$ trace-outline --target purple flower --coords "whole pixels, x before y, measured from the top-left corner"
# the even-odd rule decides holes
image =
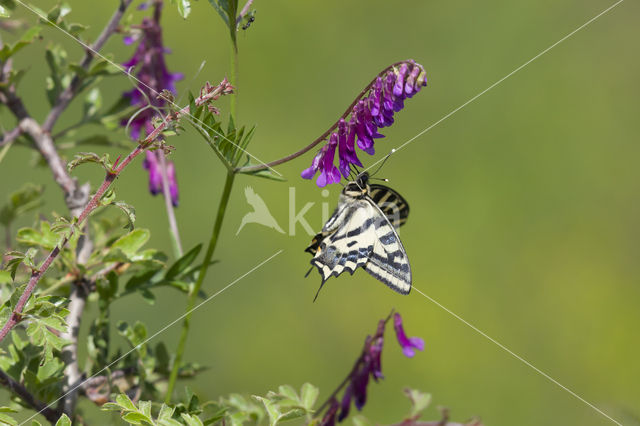
[[[161,151],[146,151],[146,156],[142,166],[149,171],[149,190],[153,196],[162,192],[162,174],[160,162],[157,156],[165,154]],[[165,162],[167,169],[167,176],[169,183],[169,189],[172,203],[176,208],[178,205],[178,190],[174,164],[171,160]]]
[[[323,417],[320,423],[320,426],[335,426],[335,419],[339,405],[336,399],[334,397],[331,401],[329,408],[327,412]]]
[[[337,130],[330,135],[327,144],[321,148],[314,158],[310,167],[302,172],[301,176],[306,179],[312,179],[319,170],[320,174],[316,182],[318,186],[323,187],[329,183],[336,183],[340,181],[340,173],[347,179],[351,170],[351,165],[363,167],[355,152],[355,140],[357,136],[357,146],[362,150],[371,155],[375,154],[374,139],[385,137],[378,132],[379,128],[387,127],[394,123],[394,113],[404,108],[404,100],[411,97],[427,84],[426,73],[423,67],[412,60],[407,60],[397,65],[378,76],[369,89],[355,104],[352,110],[345,114],[337,124]],[[338,145],[339,159],[339,171],[333,164],[336,143]]]
[[[396,333],[397,339],[403,350],[404,355],[410,358],[415,355],[414,349],[419,349],[417,350],[423,351],[425,347],[424,340],[418,337],[413,337],[407,338],[402,323],[402,319],[399,313],[394,313],[394,326]]]
[[[143,162],[143,167],[149,171],[149,190],[152,195],[156,195],[162,191],[162,175],[159,163],[155,152],[147,151],[146,152],[145,160]]]
[[[129,126],[129,134],[132,139],[137,140],[145,135],[149,135],[154,130],[153,119],[158,108],[164,107],[166,103],[165,99],[157,97],[164,89],[176,94],[175,82],[183,78],[182,74],[169,72],[166,65],[165,54],[169,51],[163,44],[160,21],[161,3],[155,2],[153,18],[145,17],[138,27],[139,31],[124,38],[124,43],[128,45],[137,42],[137,47],[131,59],[122,65],[134,74],[139,82],[137,87],[130,91],[123,93],[123,96],[129,98],[131,104],[139,109],[138,113],[130,120],[123,120],[121,124]],[[162,192],[162,181],[159,162],[157,156],[164,154],[147,152],[145,161],[143,165],[149,172],[149,190],[153,195]],[[178,189],[173,162],[166,162],[170,186],[170,192],[173,205],[178,206]]]
[[[363,408],[367,400],[367,389],[371,376],[376,382],[384,377],[381,370],[381,357],[384,341],[385,326],[392,316],[389,316],[385,319],[380,320],[375,334],[366,338],[361,354],[348,377],[332,395],[331,399],[324,403],[322,407],[329,407],[320,424],[329,424],[334,425],[336,414],[339,408],[338,422],[342,422],[349,414],[352,400],[359,411]],[[411,355],[404,353],[408,356],[413,356],[413,348],[424,350],[424,342],[418,338],[407,339],[402,328],[402,320],[397,312],[394,317],[394,324],[398,338],[403,346],[410,345]],[[335,397],[344,385],[344,392],[339,405]]]
[[[352,398],[353,392],[353,384],[350,382],[345,391],[342,399],[340,405],[340,413],[338,417],[338,422],[342,422],[348,415],[350,410],[350,406]]]

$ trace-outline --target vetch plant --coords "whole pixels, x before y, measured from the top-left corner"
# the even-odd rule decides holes
[[[197,395],[189,389],[176,391],[178,381],[195,377],[206,367],[186,361],[186,344],[192,327],[192,313],[203,296],[205,280],[212,267],[229,201],[237,175],[283,180],[271,167],[292,160],[325,141],[303,176],[310,179],[319,172],[318,185],[323,186],[348,177],[352,166],[363,167],[357,149],[373,155],[374,140],[382,136],[379,130],[393,123],[395,113],[427,82],[423,67],[410,59],[388,66],[362,91],[335,125],[301,151],[264,165],[247,151],[256,129],[237,122],[235,95],[239,57],[237,31],[248,29],[256,16],[252,0],[239,7],[237,0],[209,0],[229,31],[231,58],[228,71],[219,63],[215,85],[204,81],[198,93],[186,93],[187,105],[177,105],[177,83],[184,75],[170,68],[163,36],[161,0],[150,0],[137,6],[146,16],[135,25],[129,15],[133,0],[120,0],[101,31],[77,61],[54,39],[63,31],[79,42],[85,26],[72,20],[72,8],[64,2],[45,12],[30,6],[27,12],[38,14],[38,21],[10,43],[3,39],[0,49],[0,103],[15,119],[0,138],[0,162],[10,160],[14,147],[34,148],[62,195],[68,211],[43,213],[45,192],[58,190],[22,181],[0,209],[0,221],[6,238],[0,271],[0,383],[11,395],[10,406],[0,408],[0,422],[18,424],[17,418],[59,425],[83,424],[86,413],[76,404],[81,398],[119,416],[129,424],[180,425],[267,423],[271,425],[298,418],[310,424],[329,424],[347,417],[352,403],[361,410],[366,402],[369,380],[381,380],[384,327],[391,317],[379,322],[376,333],[365,340],[365,346],[351,373],[325,403],[315,408],[320,391],[307,382],[298,390],[286,384],[263,396],[248,397],[229,391],[223,396]],[[179,204],[175,165],[169,157],[180,153],[184,125],[192,126],[214,154],[225,174],[221,197],[204,241],[184,250],[173,210]],[[148,171],[150,193],[163,194],[174,250],[172,256],[147,246],[152,233],[136,220],[135,200],[121,200],[117,194],[119,185],[128,184],[126,169],[137,162]],[[113,306],[136,294],[152,306],[159,288],[170,289],[185,299],[178,344],[167,343],[159,332],[151,333],[143,322],[126,323],[113,316]],[[41,121],[30,114],[34,108],[24,100],[21,79],[29,67],[21,68],[24,53],[41,40],[47,40],[45,53],[48,75],[42,86],[50,107]],[[132,57],[112,60],[102,49],[118,31],[134,49]],[[421,338],[405,337],[399,313],[393,317],[398,339],[407,357],[425,348]],[[103,107],[102,95],[116,78],[133,84],[114,105]],[[72,173],[79,166],[99,168],[104,175],[102,181],[81,183]],[[425,398],[416,392],[410,394],[415,407],[409,420],[417,423]],[[0,12],[10,23],[19,4],[0,0]],[[190,0],[170,2],[184,19],[191,13]],[[87,146],[107,147],[117,153],[114,160],[106,153],[87,152]],[[16,229],[15,224],[36,212],[32,225]],[[217,102],[222,96],[231,98],[228,110]],[[58,123],[63,114],[72,124],[62,128]],[[112,340],[117,334],[128,346],[122,347]],[[78,110],[68,108],[74,102],[83,104]],[[87,339],[78,338],[81,329],[86,332]],[[340,403],[335,395],[344,390]]]

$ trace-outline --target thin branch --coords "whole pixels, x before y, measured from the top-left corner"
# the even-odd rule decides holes
[[[59,419],[61,413],[51,408],[43,402],[37,399],[27,390],[25,386],[18,382],[8,375],[2,370],[0,370],[0,384],[11,391],[14,394],[18,396],[26,403],[37,411],[53,424]]]
[[[69,312],[66,318],[68,326],[66,330],[60,335],[61,338],[71,342],[63,350],[61,354],[61,358],[65,365],[64,374],[64,383],[62,389],[64,396],[59,405],[60,410],[72,418],[77,400],[77,392],[73,387],[83,379],[78,363],[78,338],[81,322],[89,291],[84,280],[81,280],[73,284],[71,293],[69,297],[70,301],[68,306]]]
[[[16,139],[22,134],[22,131],[19,126],[9,131],[5,132],[0,140],[0,146],[3,146],[14,141]]]
[[[234,171],[238,173],[245,173],[254,172],[270,168],[289,161],[298,157],[304,154],[322,142],[325,141],[330,134],[338,125],[340,119],[345,119],[352,111],[354,107],[361,98],[366,95],[378,78],[403,62],[397,62],[387,67],[375,76],[373,80],[362,90],[338,120],[327,130],[310,144],[309,145],[294,153],[277,160],[268,163],[252,166],[248,166],[236,168]]]
[[[90,49],[86,50],[85,55],[80,65],[82,69],[87,70],[94,57],[94,53],[100,51],[111,35],[115,32],[124,13],[127,7],[131,4],[132,0],[121,0],[120,5],[107,24]],[[50,132],[58,119],[71,101],[75,96],[80,86],[81,79],[77,73],[67,88],[61,92],[55,102],[53,107],[46,118],[42,126],[46,132]]]

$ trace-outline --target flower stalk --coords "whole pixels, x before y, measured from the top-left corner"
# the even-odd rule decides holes
[[[172,395],[178,375],[186,345],[187,336],[189,332],[192,312],[205,277],[212,260],[216,248],[225,214],[233,185],[235,174],[234,170],[228,170],[223,191],[220,200],[217,214],[211,236],[204,259],[199,272],[197,281],[189,293],[186,311],[187,313],[184,320],[180,338],[168,383],[167,392],[165,398],[165,403],[170,403]]]

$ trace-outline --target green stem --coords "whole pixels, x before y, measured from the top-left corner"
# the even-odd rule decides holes
[[[205,257],[198,275],[198,279],[189,294],[188,299],[185,319],[184,320],[181,334],[175,358],[169,380],[167,391],[165,398],[165,403],[170,403],[185,349],[187,337],[190,328],[191,312],[196,305],[196,301],[212,259],[218,240],[223,221],[230,196],[235,176],[234,171],[228,170],[224,188],[221,196],[217,215]]]
[[[236,94],[230,98],[230,112],[231,116],[235,123],[237,123],[237,104],[238,72],[239,60],[237,44],[233,39],[231,45],[230,71],[231,75],[231,79],[230,83],[236,88]]]

